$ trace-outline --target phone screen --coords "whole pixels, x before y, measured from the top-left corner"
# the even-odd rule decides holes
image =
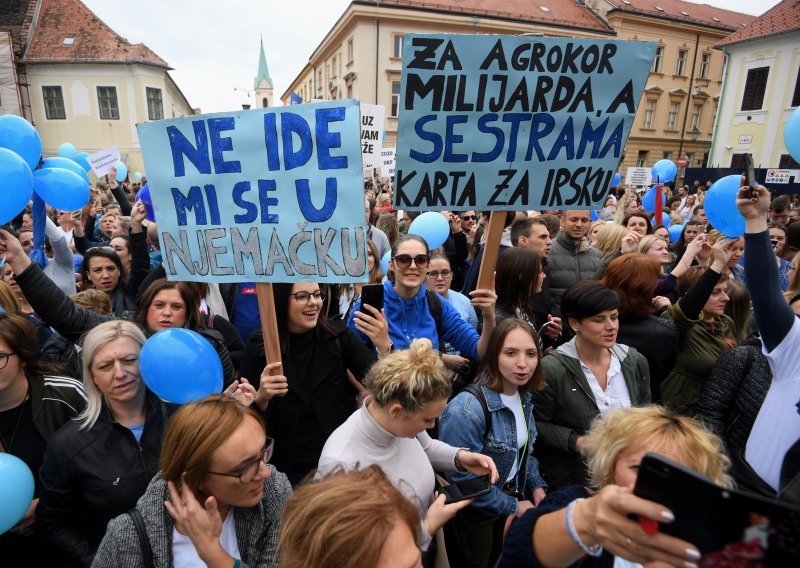
[[[491,487],[490,479],[488,475],[478,477],[469,479],[443,487],[442,492],[446,495],[446,499],[445,503],[452,503],[476,497],[488,493]]]
[[[362,305],[369,305],[380,311],[384,306],[384,289],[382,284],[369,284],[362,287]],[[370,315],[369,312],[364,312]]]

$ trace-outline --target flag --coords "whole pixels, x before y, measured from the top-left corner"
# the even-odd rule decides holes
[[[302,97],[298,94],[296,92],[292,91],[290,94],[289,101],[289,105],[303,104],[303,100]]]

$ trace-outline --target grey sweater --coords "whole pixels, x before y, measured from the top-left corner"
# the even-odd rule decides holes
[[[263,498],[258,506],[247,508],[232,507],[237,540],[241,556],[241,566],[265,568],[280,566],[277,548],[283,506],[292,492],[288,478],[269,465],[271,475],[264,483]],[[167,484],[158,474],[150,483],[145,493],[139,500],[136,507],[142,514],[153,554],[154,563],[157,568],[173,568],[172,548],[173,522],[164,505],[164,500],[170,500]],[[131,517],[126,513],[111,520],[92,564],[92,568],[144,568],[145,564],[138,536]]]

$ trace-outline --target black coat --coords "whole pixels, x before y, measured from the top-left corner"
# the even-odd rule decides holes
[[[148,392],[145,426],[139,443],[129,429],[115,422],[109,410],[104,404],[97,422],[89,430],[79,430],[77,422],[67,422],[49,441],[40,472],[41,482],[40,500],[36,512],[37,527],[41,541],[61,566],[90,566],[95,553],[111,519],[132,508],[144,493],[150,481],[158,471],[162,437],[170,413],[175,407],[161,401],[154,395]]]
[[[621,317],[617,339],[618,343],[634,347],[646,358],[650,372],[650,385],[653,403],[661,403],[661,383],[673,369],[677,355],[680,338],[680,333],[674,322],[654,316],[642,318]]]

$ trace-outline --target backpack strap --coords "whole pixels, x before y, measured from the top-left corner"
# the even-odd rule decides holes
[[[139,540],[145,568],[154,568],[154,562],[152,549],[147,535],[143,518],[139,510],[134,507],[127,512],[133,521]]]
[[[439,295],[435,292],[426,288],[426,297],[430,313],[434,320],[438,339],[438,349],[440,353],[446,353],[446,350],[444,346],[445,340],[444,342],[442,327],[442,301]]]
[[[469,383],[462,390],[468,392],[477,398],[480,404],[484,414],[485,428],[482,439],[485,441],[491,428],[492,422],[491,414],[488,407],[483,391],[477,383]]]

